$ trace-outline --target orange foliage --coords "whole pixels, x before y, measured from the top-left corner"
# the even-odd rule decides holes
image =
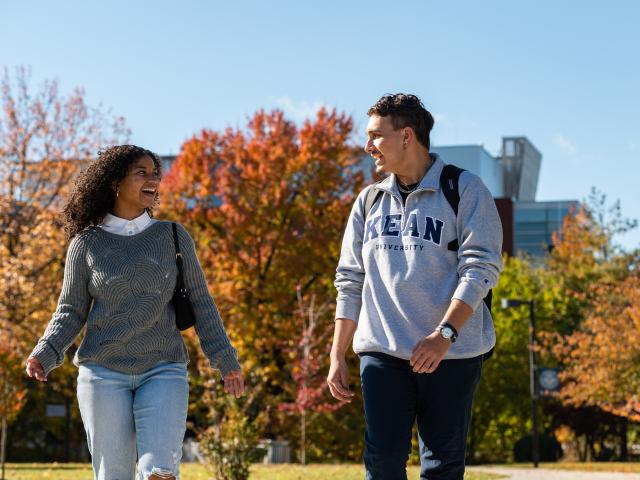
[[[591,209],[583,208],[574,216],[567,216],[563,222],[562,237],[554,236],[554,249],[548,261],[548,283],[558,290],[555,307],[560,316],[553,325],[554,331],[541,334],[551,351],[564,367],[561,376],[564,385],[559,395],[564,404],[576,407],[594,406],[613,414],[640,421],[640,285],[633,253],[612,255],[610,227],[595,219]]]
[[[332,284],[343,231],[355,193],[362,187],[363,175],[355,168],[361,156],[349,142],[352,131],[352,120],[345,115],[323,109],[300,127],[287,120],[281,111],[258,112],[250,119],[245,130],[228,128],[223,132],[204,130],[186,142],[163,183],[163,206],[165,213],[186,225],[194,237],[200,259],[235,345],[238,349],[245,369],[251,373],[249,382],[259,383],[268,390],[261,400],[279,402],[296,398],[288,353],[299,335],[293,321],[296,304],[296,285],[302,285],[302,294],[316,294],[321,302],[332,301],[334,296]]]
[[[640,421],[640,278],[634,275],[617,284],[595,284],[591,290],[595,298],[592,314],[587,318],[580,329],[565,338],[566,343],[558,346],[556,352],[564,358],[567,366],[561,375],[565,383],[561,392],[562,400],[575,406],[590,405],[635,421]]]
[[[5,418],[12,419],[22,407],[26,399],[26,389],[24,388],[22,362],[24,359],[20,357],[17,339],[12,337],[8,330],[0,331],[0,418]]]

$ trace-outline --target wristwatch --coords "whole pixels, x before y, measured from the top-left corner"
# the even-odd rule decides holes
[[[456,329],[449,323],[446,322],[439,325],[436,330],[442,337],[451,341],[451,343],[455,343],[458,337],[458,333]]]

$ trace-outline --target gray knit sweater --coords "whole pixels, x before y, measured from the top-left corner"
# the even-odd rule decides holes
[[[183,339],[175,324],[175,314],[171,301],[176,282],[177,270],[171,222],[159,221],[134,236],[121,236],[95,227],[84,231],[72,239],[68,249],[62,290],[55,313],[31,355],[39,360],[47,374],[64,362],[64,354],[86,324],[86,333],[74,358],[74,363],[94,362],[117,371],[132,374],[142,373],[161,361],[188,362],[188,355]],[[196,318],[195,329],[203,349],[212,367],[218,369],[225,375],[240,368],[235,349],[231,346],[216,306],[208,290],[207,283],[196,254],[193,240],[182,225],[177,225],[180,247],[183,254],[185,283],[190,292]]]

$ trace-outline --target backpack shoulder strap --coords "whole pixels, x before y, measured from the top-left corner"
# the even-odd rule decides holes
[[[368,215],[372,208],[384,193],[384,191],[378,189],[373,186],[367,193],[365,201],[363,216],[364,221],[366,221]]]
[[[460,198],[459,189],[459,177],[465,170],[454,165],[448,164],[444,166],[440,176],[440,185],[447,200],[457,217]]]
[[[459,177],[465,170],[453,165],[449,164],[444,166],[440,178],[440,185],[447,200],[457,217],[460,199],[459,186]],[[489,290],[487,296],[483,299],[488,308],[488,309],[491,314],[492,298],[492,290]],[[454,251],[459,251],[459,243],[457,239],[452,241],[448,245],[448,249]],[[485,355],[485,359],[488,359],[493,353],[493,349]]]
[[[457,216],[460,199],[459,188],[459,177],[465,170],[450,164],[444,166],[440,176],[440,186],[445,197],[453,210],[455,215]],[[457,251],[459,248],[458,238],[448,243],[448,249],[452,251]]]

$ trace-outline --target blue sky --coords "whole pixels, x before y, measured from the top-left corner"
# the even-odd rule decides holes
[[[594,185],[613,199],[621,199],[624,214],[640,219],[640,117],[640,1],[546,1],[348,1],[298,2],[290,1],[111,1],[107,2],[0,0],[0,67],[31,66],[34,80],[57,78],[65,92],[78,85],[85,88],[90,103],[101,103],[125,118],[132,131],[132,141],[163,154],[177,153],[183,141],[204,127],[243,126],[248,115],[260,108],[279,108],[298,121],[323,104],[352,114],[362,136],[368,107],[385,92],[415,92],[438,119],[431,138],[435,145],[483,144],[491,154],[498,154],[502,136],[526,135],[544,155],[537,200],[584,199]],[[619,240],[627,247],[640,246],[640,231]]]

